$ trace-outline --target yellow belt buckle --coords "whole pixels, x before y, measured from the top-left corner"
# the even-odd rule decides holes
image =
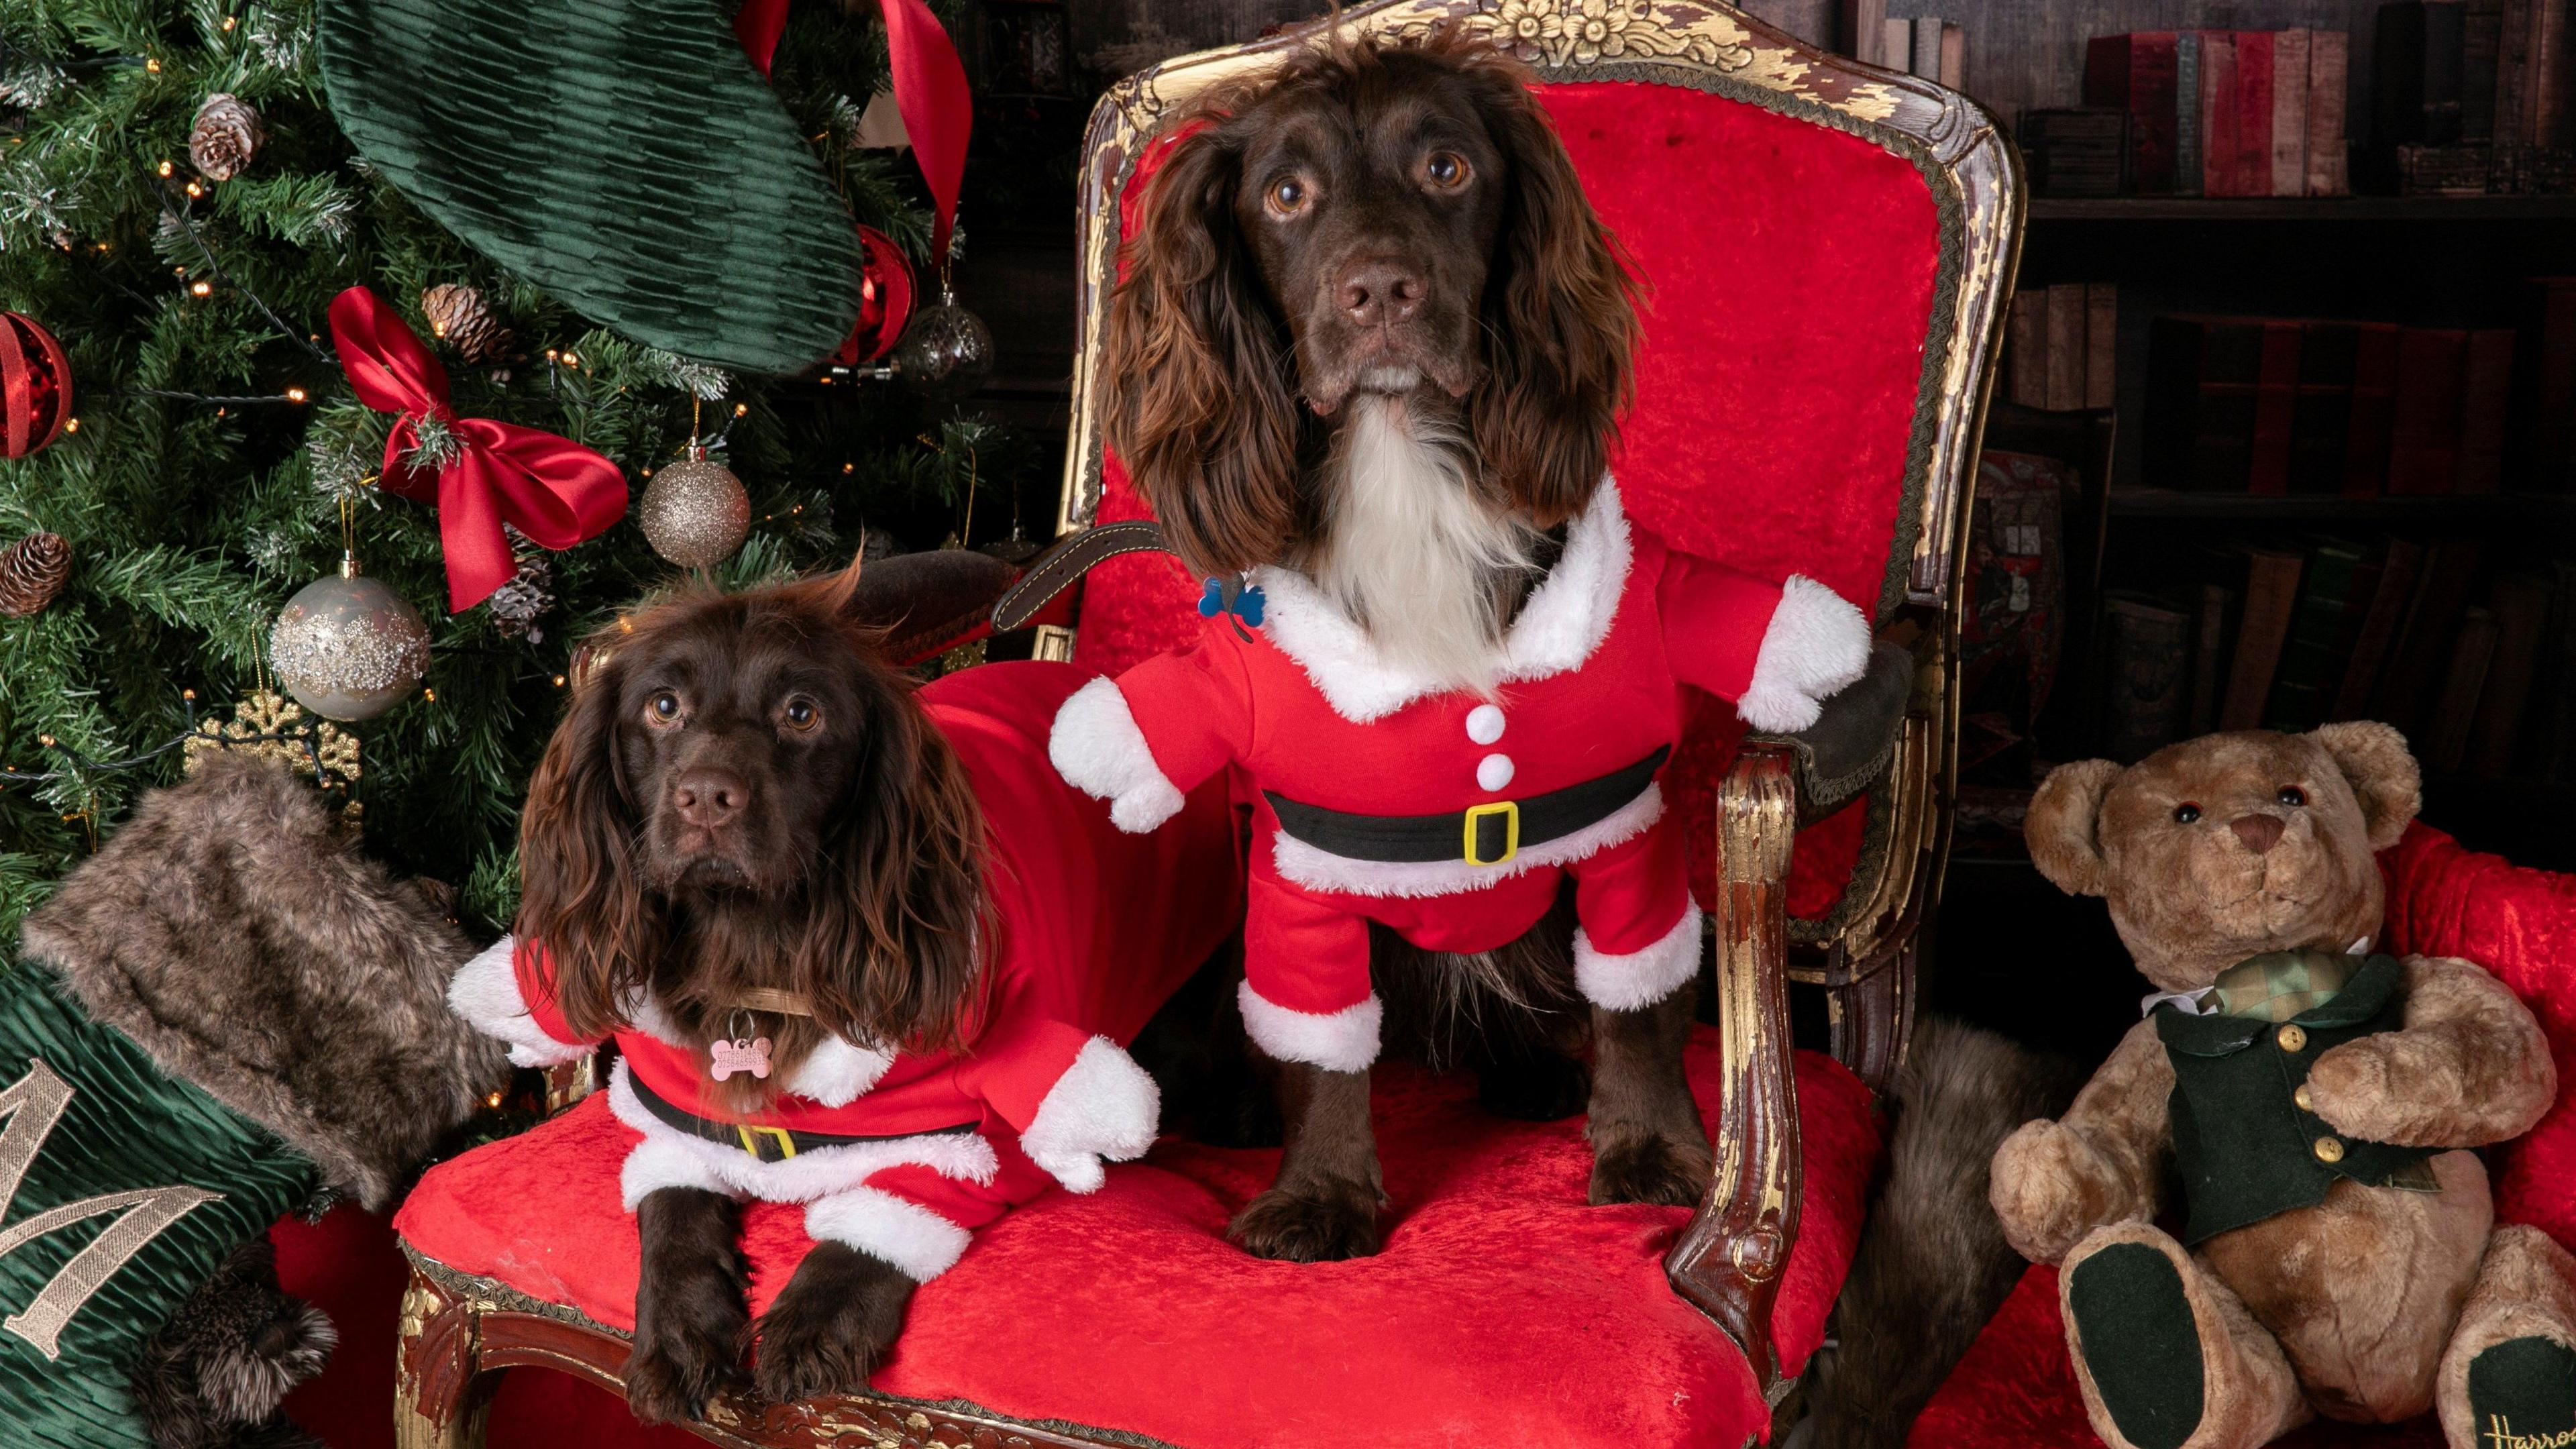
[[[760,1156],[756,1134],[774,1139],[783,1160],[792,1159],[796,1154],[791,1134],[785,1129],[774,1127],[738,1124],[737,1130],[743,1149],[757,1160]]]
[[[1470,865],[1493,866],[1508,862],[1516,855],[1520,830],[1520,818],[1516,801],[1505,800],[1471,807],[1465,812],[1463,857]],[[1506,821],[1506,835],[1502,854],[1491,859],[1480,858],[1478,851],[1479,824],[1482,819],[1500,815]]]

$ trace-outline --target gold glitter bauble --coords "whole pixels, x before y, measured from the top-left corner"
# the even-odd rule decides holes
[[[731,556],[748,533],[750,503],[744,485],[731,471],[700,456],[691,456],[655,472],[638,506],[638,519],[652,547],[663,559],[685,568],[709,567]]]
[[[341,576],[318,579],[291,598],[278,617],[270,636],[270,656],[279,680],[299,703],[316,714],[339,721],[361,721],[381,715],[417,687],[428,666],[430,636],[417,610],[380,581],[355,574],[354,565],[344,562]]]

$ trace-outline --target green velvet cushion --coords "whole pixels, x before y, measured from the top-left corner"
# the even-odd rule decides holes
[[[598,323],[685,357],[751,372],[795,372],[824,359],[848,336],[859,314],[862,255],[859,239],[822,169],[740,47],[714,0],[324,0],[316,29],[330,108],[359,152],[443,227]]]

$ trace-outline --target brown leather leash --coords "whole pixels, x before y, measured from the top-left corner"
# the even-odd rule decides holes
[[[1022,627],[1093,567],[1113,557],[1140,552],[1174,553],[1157,522],[1141,519],[1093,526],[1058,542],[1032,563],[1027,572],[995,601],[991,615],[994,632],[1008,632]]]

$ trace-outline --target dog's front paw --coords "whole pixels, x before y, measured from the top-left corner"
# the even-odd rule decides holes
[[[883,1261],[837,1242],[818,1242],[758,1324],[757,1388],[763,1398],[782,1404],[829,1394],[860,1392],[899,1334],[914,1281]]]
[[[1375,1255],[1383,1241],[1377,1224],[1378,1198],[1376,1191],[1361,1184],[1323,1183],[1297,1191],[1273,1187],[1256,1196],[1233,1221],[1228,1238],[1253,1256],[1276,1261],[1325,1262]]]
[[[678,1423],[702,1419],[709,1402],[724,1390],[741,1385],[742,1332],[711,1326],[640,1332],[625,1374],[628,1404],[634,1417],[643,1424]]]
[[[1705,1143],[1659,1134],[1620,1135],[1597,1142],[1587,1201],[1594,1205],[1633,1204],[1696,1207],[1708,1193],[1714,1174],[1713,1156]]]

